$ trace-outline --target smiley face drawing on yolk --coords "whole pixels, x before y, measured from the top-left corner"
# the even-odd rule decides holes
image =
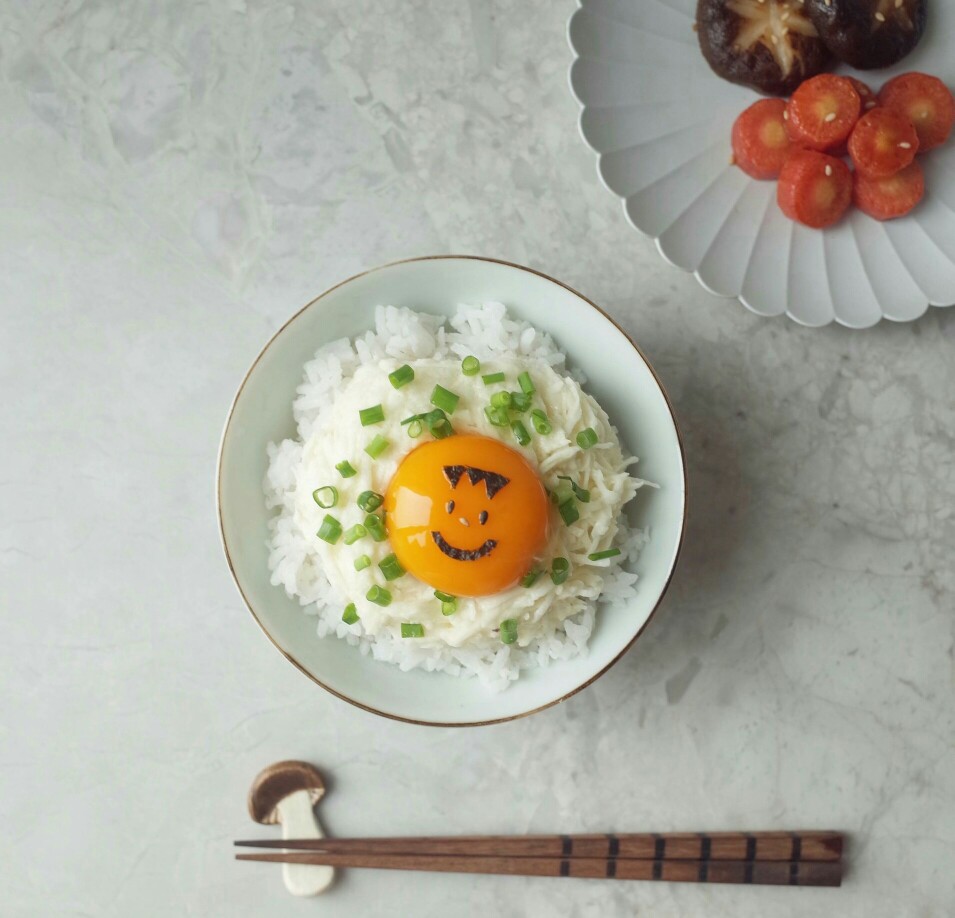
[[[463,433],[418,446],[403,459],[387,487],[385,498],[386,522],[392,549],[405,570],[434,588],[458,596],[483,596],[512,587],[529,571],[547,542],[549,511],[548,497],[534,469],[520,453],[494,438]]]

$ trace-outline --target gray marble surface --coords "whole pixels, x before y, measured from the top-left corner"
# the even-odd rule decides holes
[[[497,915],[920,918],[951,915],[955,898],[955,573],[955,437],[955,311],[934,310],[912,326],[806,330],[709,296],[629,228],[576,131],[564,30],[572,2],[344,2],[0,2],[0,437],[0,589],[3,714],[0,730],[0,911],[5,916]],[[606,307],[644,348],[668,387],[686,432],[692,505],[686,550],[666,606],[640,642],[606,677],[562,706],[514,723],[480,730],[433,730],[388,722],[349,707],[314,687],[269,647],[232,588],[217,539],[212,482],[219,432],[234,388],[261,344],[303,302],[350,273],[395,258],[438,252],[486,254],[529,264],[563,279]],[[259,767],[285,756],[313,760],[332,784],[320,811],[333,834],[834,826],[851,832],[851,873],[841,892],[351,873],[321,900],[291,900],[273,869],[232,863],[230,840],[260,833],[246,817],[244,793]]]

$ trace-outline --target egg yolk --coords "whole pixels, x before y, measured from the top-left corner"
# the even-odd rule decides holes
[[[436,589],[457,596],[483,596],[514,586],[531,568],[547,542],[549,509],[546,491],[532,466],[516,450],[490,437],[461,434],[422,444],[402,460],[388,486],[385,497],[386,522],[392,549],[405,570]]]

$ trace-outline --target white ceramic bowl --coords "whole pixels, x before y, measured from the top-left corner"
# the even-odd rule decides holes
[[[715,294],[739,298],[754,313],[769,316],[785,314],[803,325],[818,326],[834,321],[855,329],[873,325],[882,318],[906,322],[922,315],[930,303],[940,307],[955,304],[955,139],[919,158],[925,172],[926,198],[906,217],[881,224],[854,208],[837,226],[819,232],[786,219],[775,202],[776,182],[752,180],[730,163],[730,129],[737,115],[759,97],[755,92],[717,78],[703,58],[692,28],[697,0],[580,0],[581,6],[569,20],[569,40],[576,57],[570,71],[570,88],[582,106],[579,131],[598,157],[598,173],[605,186],[622,199],[625,214],[634,227],[654,239],[664,258],[694,275],[704,287]],[[930,0],[928,29],[916,49],[892,69],[864,72],[840,68],[839,73],[852,73],[876,90],[895,74],[918,69],[935,75],[955,89],[955,2]]]
[[[681,442],[670,405],[650,365],[626,335],[593,304],[569,288],[533,270],[489,259],[448,256],[398,262],[360,274],[326,291],[290,319],[265,346],[242,381],[226,421],[218,462],[217,501],[223,547],[237,586],[254,617],[277,648],[306,675],[342,699],[378,714],[411,722],[440,725],[476,725],[519,717],[563,700],[604,673],[641,633],[661,600],[671,577],[683,538],[685,508],[685,471]],[[402,672],[394,665],[377,662],[335,637],[317,638],[314,619],[269,580],[266,549],[268,512],[262,492],[267,443],[295,436],[291,405],[304,365],[318,347],[343,336],[353,337],[372,326],[375,305],[390,304],[450,315],[458,302],[503,301],[514,314],[551,333],[589,380],[587,388],[607,410],[627,447],[641,458],[639,473],[662,487],[640,491],[638,524],[651,529],[651,540],[637,564],[639,598],[628,604],[601,607],[588,656],[529,671],[503,693],[491,694],[476,680],[420,671]]]

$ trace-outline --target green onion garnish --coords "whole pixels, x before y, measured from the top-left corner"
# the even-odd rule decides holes
[[[417,623],[401,623],[400,629],[401,637],[404,638],[419,638],[424,636],[424,625]]]
[[[346,459],[335,466],[342,478],[350,478],[357,474],[356,470]]]
[[[452,425],[442,409],[436,409],[434,412],[430,412],[427,416],[430,434],[436,439],[443,439],[454,433]]]
[[[505,644],[511,644],[516,642],[517,638],[517,619],[505,619],[500,624],[500,629],[499,634],[501,642]]]
[[[535,568],[528,572],[520,581],[522,587],[528,588],[534,585],[542,572],[541,570]]]
[[[550,575],[553,582],[556,586],[562,583],[568,578],[570,567],[568,559],[564,557],[555,557],[552,562]]]
[[[461,366],[462,373],[466,376],[475,376],[480,370],[480,361],[475,356],[468,356],[463,359]]]
[[[357,498],[356,502],[360,509],[367,513],[372,513],[378,509],[383,503],[384,499],[382,495],[376,492],[368,490],[361,493]]]
[[[577,485],[570,476],[558,476],[558,479],[569,482],[574,496],[580,501],[585,503],[590,501],[590,491]]]
[[[552,432],[552,426],[545,412],[540,409],[533,409],[531,412],[531,420],[536,432],[541,435],[545,435]]]
[[[439,601],[444,602],[451,602],[456,600],[455,596],[438,590],[434,590],[434,595]]]
[[[370,426],[384,421],[385,415],[381,403],[359,411],[360,421],[362,426]]]
[[[500,427],[508,427],[510,422],[506,409],[492,406],[485,406],[484,411],[489,421],[493,426]]]
[[[588,559],[592,561],[599,561],[620,555],[622,551],[618,548],[611,548],[605,550],[592,553],[588,555]]]
[[[409,437],[416,438],[422,434],[423,430],[423,425],[420,419],[415,418],[409,424],[407,430]]]
[[[364,519],[363,524],[369,535],[370,534],[374,541],[379,542],[384,541],[387,537],[385,526],[381,517],[376,514],[369,514]]]
[[[495,373],[483,375],[482,380],[485,386],[506,381],[506,376],[504,372],[495,372]]]
[[[342,535],[342,527],[340,522],[333,516],[326,514],[320,527],[317,532],[317,536],[330,544],[335,544]]]
[[[346,545],[350,545],[368,535],[366,528],[361,524],[355,524],[344,532],[344,541]]]
[[[532,395],[537,391],[528,371],[524,371],[519,374],[517,379],[522,392],[527,395]]]
[[[493,394],[490,401],[491,407],[507,409],[511,406],[511,393],[507,391],[500,391]]]
[[[365,452],[373,459],[380,457],[385,451],[389,447],[390,443],[386,438],[378,433],[365,448]]]
[[[512,410],[523,413],[531,406],[532,400],[532,396],[521,392],[511,392],[511,406]]]
[[[566,484],[559,480],[558,484],[550,493],[550,499],[555,505],[559,506],[574,499],[575,495],[573,489],[572,484]],[[565,475],[560,477],[566,478]]]
[[[524,446],[528,445],[531,441],[531,437],[525,425],[520,420],[516,420],[511,423],[511,429],[519,445]]]
[[[386,589],[377,585],[373,585],[368,591],[366,595],[367,600],[380,606],[385,607],[391,603],[392,599],[391,593]]]
[[[457,610],[457,604],[455,599],[449,602],[441,602],[441,611],[443,616],[449,616],[454,614]]]
[[[395,389],[399,389],[414,379],[415,375],[414,369],[406,363],[388,375],[389,380]]]
[[[431,404],[450,415],[454,413],[459,400],[459,396],[439,385],[435,385],[430,398]]]
[[[578,433],[575,440],[581,449],[588,449],[595,445],[598,441],[598,436],[593,428],[586,428],[586,429]]]
[[[350,625],[356,623],[359,619],[356,606],[354,603],[349,603],[345,608],[342,617],[343,622]]]
[[[380,561],[378,565],[386,581],[392,581],[404,575],[405,571],[394,553],[388,555]]]
[[[317,489],[312,492],[313,499],[318,506],[324,509],[328,509],[335,506],[338,502],[339,494],[338,490],[333,486],[324,486]]]
[[[560,504],[558,508],[561,516],[565,524],[569,525],[575,522],[579,519],[579,511],[575,501],[571,500]]]
[[[369,567],[371,563],[371,558],[366,554],[362,554],[354,560],[354,568],[357,572],[363,570]]]

